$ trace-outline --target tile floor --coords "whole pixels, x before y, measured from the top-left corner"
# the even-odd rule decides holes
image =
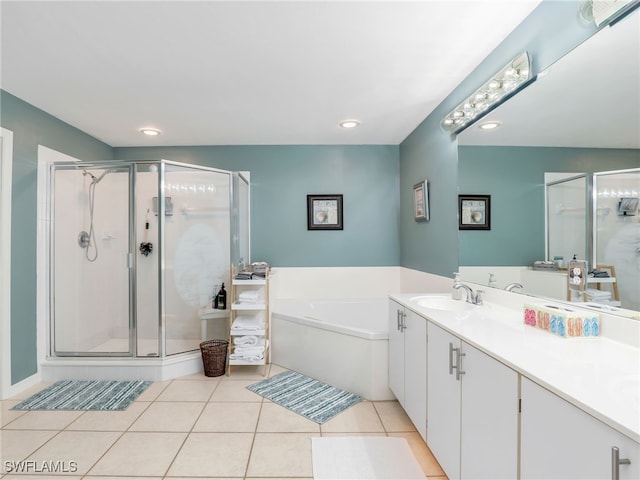
[[[111,412],[79,411],[11,411],[12,406],[48,385],[44,383],[9,400],[2,401],[0,440],[0,479],[7,480],[16,478],[113,479],[211,478],[222,479],[312,479],[311,438],[315,436],[348,435],[376,435],[406,437],[428,479],[446,480],[443,471],[397,402],[361,402],[320,426],[247,390],[245,386],[265,377],[248,366],[247,370],[235,369],[232,376],[208,378],[200,374],[154,383],[125,411]],[[24,474],[10,472],[22,460]],[[274,365],[269,368],[269,375],[280,373],[283,369]],[[57,475],[44,472],[48,466],[63,471]]]

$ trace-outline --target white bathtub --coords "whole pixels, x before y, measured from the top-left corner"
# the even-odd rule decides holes
[[[390,400],[395,398],[388,387],[388,299],[383,298],[360,300],[278,300],[272,309],[271,326],[272,363],[304,374],[359,395],[370,401]]]

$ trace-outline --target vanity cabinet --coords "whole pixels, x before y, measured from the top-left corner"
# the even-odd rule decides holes
[[[422,437],[426,441],[427,405],[427,321],[415,313],[390,299],[389,306],[389,384],[390,388]]]
[[[521,478],[534,480],[551,479],[606,479],[637,480],[640,476],[640,445],[551,392],[524,377],[521,384]],[[614,446],[619,452],[619,459],[629,459],[630,463],[614,464],[613,451]]]
[[[450,479],[466,478],[517,479],[518,437],[518,376],[516,372],[436,325],[428,321],[428,353],[427,357],[428,399],[427,439],[429,447]]]

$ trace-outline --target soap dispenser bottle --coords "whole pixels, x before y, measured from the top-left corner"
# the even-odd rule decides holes
[[[497,282],[494,274],[492,273],[489,274],[489,279],[488,286],[491,287],[496,288],[497,286]]]
[[[462,289],[460,289],[452,288],[452,294],[451,292],[452,299],[457,300],[461,300],[463,294]],[[461,283],[460,276],[458,272],[454,272],[454,285]]]
[[[226,291],[224,287],[224,283],[222,283],[222,285],[216,297],[217,301],[217,309],[225,310],[226,308],[227,295]]]

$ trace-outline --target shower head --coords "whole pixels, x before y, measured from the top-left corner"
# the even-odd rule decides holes
[[[100,182],[107,174],[112,172],[116,170],[110,169],[104,170],[100,176],[98,177],[89,172],[85,169],[83,169],[83,174],[84,176],[88,175],[92,178],[91,183],[94,185]]]

